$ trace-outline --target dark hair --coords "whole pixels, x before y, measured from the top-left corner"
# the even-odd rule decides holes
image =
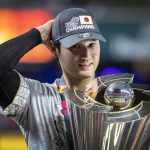
[[[60,51],[60,42],[54,42],[54,47],[59,49]]]
[[[57,48],[59,53],[60,53],[60,42],[55,43],[57,42],[52,42],[52,47],[51,52],[53,52],[58,60],[56,53],[55,54]]]
[[[55,52],[56,50],[57,47],[60,52],[60,42],[52,42],[52,52]]]

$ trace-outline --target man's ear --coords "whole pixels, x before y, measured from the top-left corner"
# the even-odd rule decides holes
[[[53,41],[50,41],[52,52],[55,52],[56,50],[56,46]]]
[[[53,52],[56,57],[58,57],[59,53],[59,52],[58,48],[54,42],[50,41],[51,45],[52,52]]]
[[[58,58],[60,51],[57,46],[54,53],[54,55]]]

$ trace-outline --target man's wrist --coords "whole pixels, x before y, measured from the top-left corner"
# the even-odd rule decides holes
[[[36,27],[35,29],[39,31],[41,38],[42,42],[44,42],[46,37],[45,33],[45,29],[44,29],[41,27]]]

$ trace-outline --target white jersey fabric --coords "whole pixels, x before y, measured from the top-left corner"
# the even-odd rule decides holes
[[[68,146],[65,133],[66,129],[65,128],[64,117],[60,110],[62,110],[61,99],[60,95],[57,90],[58,85],[61,79],[56,79],[56,80],[53,84],[43,83],[42,83],[38,81],[26,78],[20,75],[20,85],[16,95],[13,100],[12,103],[6,108],[4,109],[3,110],[1,106],[0,113],[13,118],[18,124],[19,125],[24,136],[29,150],[67,150]]]

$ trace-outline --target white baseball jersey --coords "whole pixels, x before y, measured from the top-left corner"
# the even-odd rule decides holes
[[[61,102],[60,94],[57,92],[57,88],[60,81],[60,79],[56,79],[56,81],[52,84],[45,83],[41,83],[38,81],[26,78],[20,75],[20,85],[16,95],[14,99],[10,105],[6,108],[4,109],[3,110],[1,106],[0,113],[13,118],[18,124],[19,125],[24,136],[29,150],[67,150],[68,148],[67,141],[65,133],[65,130],[64,117],[61,112],[62,107]]]

